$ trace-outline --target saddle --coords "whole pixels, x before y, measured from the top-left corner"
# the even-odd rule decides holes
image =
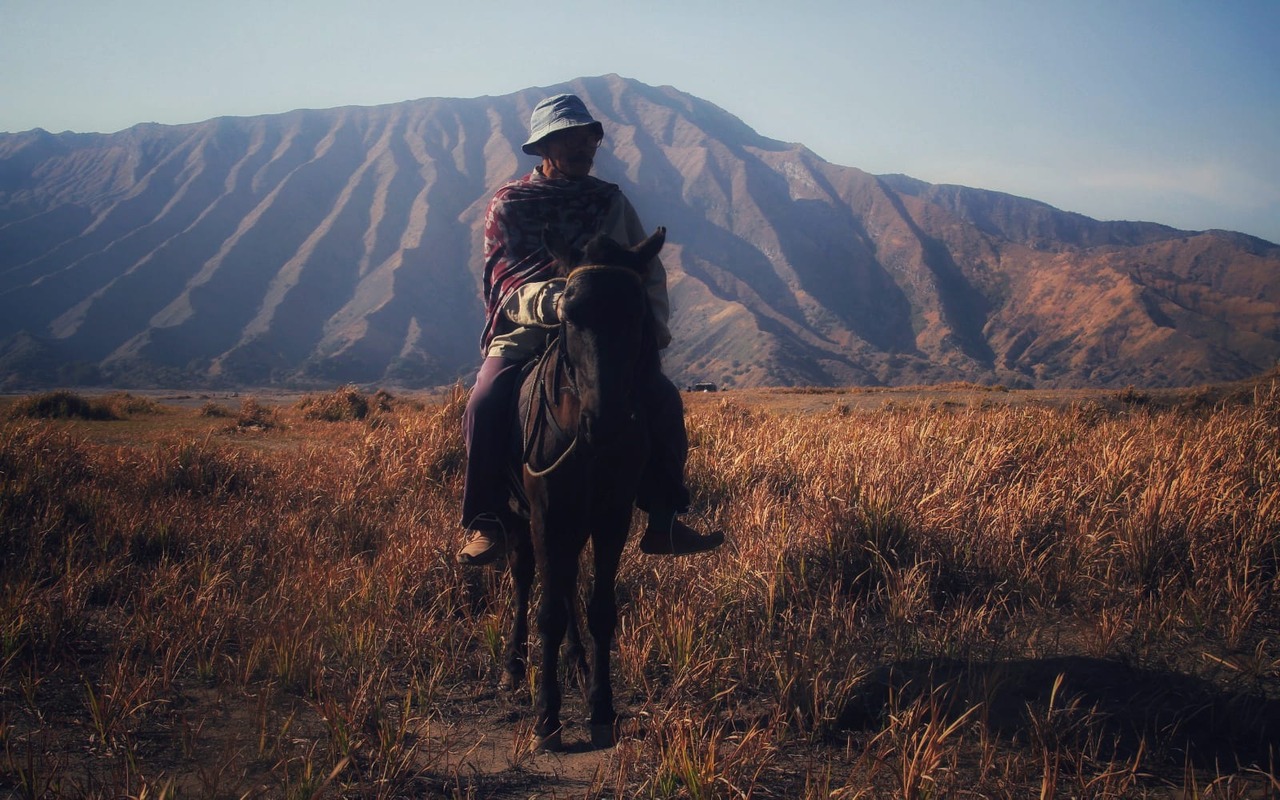
[[[529,505],[524,486],[525,469],[535,474],[552,471],[574,448],[575,440],[556,418],[553,412],[563,392],[576,392],[563,366],[561,337],[555,336],[541,354],[522,366],[519,381],[519,387],[513,399],[512,428],[515,434],[510,439],[506,473],[511,511],[524,520],[529,520]],[[536,463],[538,444],[548,438],[564,443],[559,458],[547,464]]]

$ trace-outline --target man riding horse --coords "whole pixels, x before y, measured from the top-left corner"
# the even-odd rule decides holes
[[[601,231],[627,247],[646,238],[637,213],[618,187],[589,175],[604,131],[577,96],[562,93],[541,101],[532,112],[529,138],[521,150],[543,161],[533,172],[498,189],[489,206],[485,225],[483,289],[487,315],[481,346],[484,357],[463,418],[468,460],[463,494],[462,525],[474,533],[457,558],[468,566],[490,564],[506,554],[510,514],[506,473],[512,450],[512,406],[523,366],[544,351],[559,322],[558,305],[564,282],[554,280],[556,261],[542,242],[548,227],[563,241],[579,246]],[[636,503],[649,517],[639,548],[647,554],[680,555],[708,551],[723,543],[723,533],[699,534],[677,518],[690,503],[684,477],[688,446],[680,390],[657,368],[640,386],[650,430],[651,448]],[[665,270],[655,256],[645,278],[659,349],[671,341]]]

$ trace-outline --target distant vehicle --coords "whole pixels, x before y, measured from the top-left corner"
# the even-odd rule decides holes
[[[714,392],[718,390],[718,388],[716,384],[712,382],[699,382],[694,384],[690,387],[690,391],[695,392]]]

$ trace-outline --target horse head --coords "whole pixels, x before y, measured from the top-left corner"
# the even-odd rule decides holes
[[[626,247],[599,233],[581,248],[572,247],[549,228],[544,235],[544,243],[558,262],[566,283],[561,301],[561,344],[563,356],[579,399],[579,432],[585,444],[595,447],[605,447],[631,426],[634,416],[633,399],[636,382],[657,366],[657,349],[654,343],[647,293],[644,284],[650,266],[665,242],[665,228],[659,227],[654,233],[633,247]]]

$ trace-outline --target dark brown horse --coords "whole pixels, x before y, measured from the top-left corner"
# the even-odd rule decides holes
[[[526,673],[529,599],[536,571],[543,583],[538,619],[542,656],[536,696],[536,733],[543,749],[561,748],[559,649],[568,631],[576,667],[586,667],[575,617],[580,556],[589,538],[592,544],[594,580],[586,612],[593,648],[587,693],[593,745],[613,744],[616,722],[610,673],[610,648],[617,622],[615,581],[643,468],[649,453],[649,436],[643,408],[637,403],[637,384],[658,369],[644,278],[646,269],[665,241],[665,228],[660,228],[632,249],[599,235],[580,250],[569,247],[549,230],[544,242],[558,262],[565,280],[558,337],[521,386],[518,427],[523,445],[523,489],[529,509],[529,528],[518,531],[508,555],[515,592],[515,619],[505,658],[509,685],[520,686]]]

